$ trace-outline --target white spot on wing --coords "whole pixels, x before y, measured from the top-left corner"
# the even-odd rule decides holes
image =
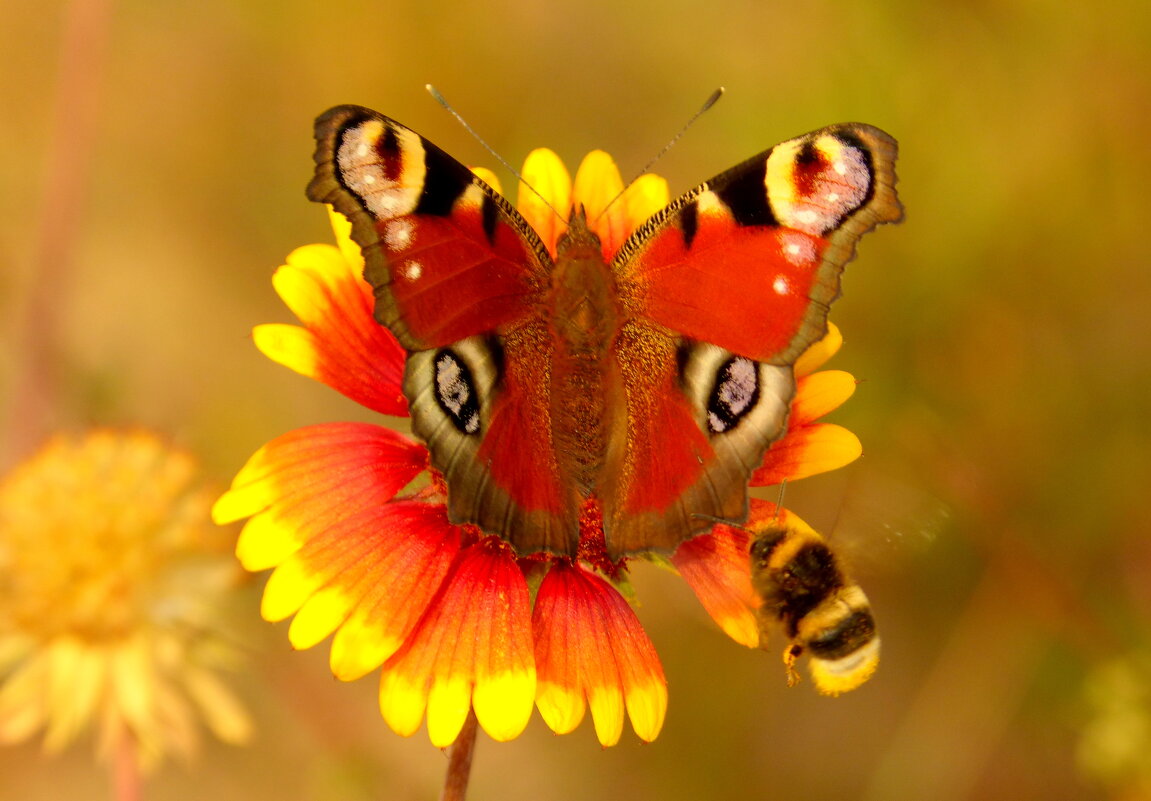
[[[407,218],[391,219],[384,228],[384,241],[388,249],[395,251],[408,249],[412,244],[413,225]]]
[[[780,237],[782,254],[789,263],[799,267],[810,267],[815,258],[815,251],[814,244],[811,238],[803,234],[792,231],[784,231]]]
[[[786,295],[790,293],[790,284],[785,276],[780,275],[775,278],[772,285],[773,290],[779,295]]]
[[[404,273],[404,277],[410,281],[418,280],[422,275],[422,264],[417,261],[413,260],[405,263]]]

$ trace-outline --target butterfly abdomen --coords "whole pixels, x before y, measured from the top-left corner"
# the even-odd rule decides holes
[[[612,368],[611,345],[619,326],[620,315],[614,278],[603,259],[599,238],[588,230],[582,214],[577,213],[559,244],[548,303],[554,347],[551,369],[551,417],[553,438],[558,461],[569,468],[582,497],[586,498],[595,488],[596,479],[603,462],[611,426],[607,418],[612,388],[619,381]]]

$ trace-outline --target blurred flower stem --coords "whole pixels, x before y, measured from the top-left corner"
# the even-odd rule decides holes
[[[440,801],[464,801],[470,776],[471,765],[477,736],[477,720],[474,710],[471,710],[458,737],[449,750],[449,761],[444,788]]]
[[[0,457],[7,463],[30,450],[58,423],[61,357],[60,323],[66,312],[75,263],[75,244],[87,195],[100,106],[100,91],[106,58],[112,0],[72,0],[64,7],[55,92],[45,147],[45,164],[37,209],[32,223],[31,274],[19,330],[14,333],[18,347],[17,364]]]
[[[142,795],[141,776],[137,751],[137,743],[130,738],[125,737],[121,742],[117,749],[112,767],[113,775],[113,801],[141,801]]]

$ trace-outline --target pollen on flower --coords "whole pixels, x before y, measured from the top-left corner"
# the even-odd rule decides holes
[[[151,433],[98,430],[78,437],[58,436],[0,481],[0,742],[20,742],[43,732],[45,748],[55,751],[98,723],[101,754],[132,745],[139,766],[152,767],[171,752],[186,756],[198,741],[197,717],[222,740],[239,744],[250,736],[251,724],[241,705],[215,674],[236,659],[222,637],[218,614],[238,575],[228,551],[228,533],[212,526],[208,514],[213,491],[199,480],[194,460],[185,452],[168,447]]]

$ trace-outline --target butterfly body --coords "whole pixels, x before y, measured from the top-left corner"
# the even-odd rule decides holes
[[[449,518],[503,536],[522,553],[542,550],[575,556],[580,544],[581,516],[590,502],[601,507],[606,551],[610,559],[650,550],[668,551],[720,520],[740,522],[747,516],[747,483],[769,445],[783,434],[795,384],[791,364],[826,331],[827,307],[839,292],[839,275],[861,233],[902,213],[894,194],[894,140],[865,125],[835,126],[777,146],[694,189],[657,214],[608,255],[580,209],[574,209],[553,253],[507,201],[458,162],[401,124],[361,107],[340,106],[317,119],[316,173],[308,193],[348,217],[365,259],[365,277],[376,292],[376,316],[408,351],[404,385],[415,433],[427,443],[432,462],[447,481]]]
[[[558,473],[571,476],[574,487],[582,498],[590,496],[598,483],[613,425],[610,416],[618,404],[612,401],[621,391],[620,378],[611,354],[621,315],[614,281],[602,257],[600,239],[587,228],[583,213],[577,213],[558,244],[559,250],[548,300],[544,307],[552,338],[550,426],[558,464]]]

